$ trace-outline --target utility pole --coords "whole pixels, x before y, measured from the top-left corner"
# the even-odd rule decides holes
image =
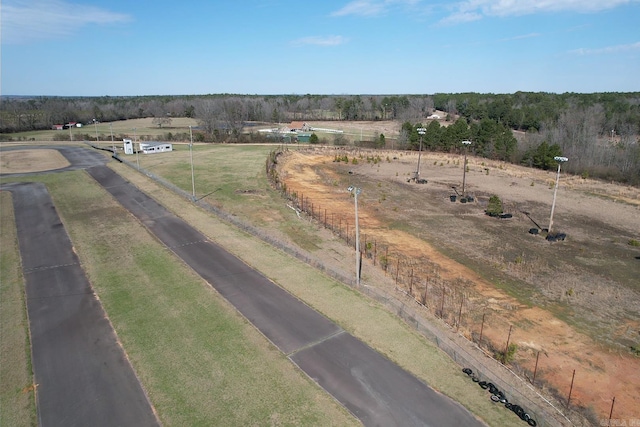
[[[464,156],[463,173],[462,194],[463,199],[466,195],[465,190],[466,178],[467,158],[467,152],[468,146],[473,142],[466,140],[461,142],[465,146],[464,149]]]
[[[417,131],[420,136],[419,151],[418,163],[417,168],[414,179],[417,184],[419,182],[420,174],[421,153],[423,136],[426,132],[426,128],[420,127],[421,128],[417,128]]]
[[[558,166],[556,178],[554,191],[552,204],[550,216],[549,225],[547,233],[551,234],[552,230],[553,220],[554,211],[555,207],[557,192],[559,184],[559,180],[561,167],[561,164],[568,161],[568,157],[555,156],[554,160],[558,162]]]
[[[356,243],[356,285],[360,285],[360,255],[359,234],[358,211],[358,196],[362,189],[352,186],[348,186],[348,191],[354,195],[355,201],[355,230],[356,237],[355,235]]]

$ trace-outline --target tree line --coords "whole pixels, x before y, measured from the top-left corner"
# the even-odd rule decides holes
[[[94,119],[102,122],[151,117],[161,121],[169,117],[190,117],[198,119],[205,142],[239,138],[247,122],[283,123],[295,120],[317,121],[392,120],[405,124],[399,129],[398,147],[415,150],[419,141],[418,127],[427,127],[422,137],[425,149],[444,151],[459,150],[459,142],[464,139],[472,140],[474,153],[481,156],[546,168],[553,167],[553,161],[548,161],[550,154],[559,153],[571,159],[564,170],[579,174],[623,181],[636,184],[640,183],[640,153],[638,141],[640,130],[640,92],[579,94],[570,93],[517,92],[513,94],[487,94],[471,93],[420,95],[245,95],[223,94],[179,96],[97,97],[0,97],[0,134],[31,130],[50,129],[53,125],[74,122],[91,123]],[[445,122],[425,120],[436,111],[446,117]]]

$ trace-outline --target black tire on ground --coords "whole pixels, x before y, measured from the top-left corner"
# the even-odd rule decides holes
[[[529,426],[534,427],[538,426],[537,425],[537,423],[534,419],[530,418],[527,422]]]
[[[484,381],[482,381],[478,383],[481,388],[486,389],[488,388],[488,384]]]
[[[478,377],[476,376],[472,376],[472,381],[477,383],[478,382],[480,381]]]
[[[462,370],[465,374],[470,375],[471,375],[473,371],[471,369],[467,368],[463,368],[463,370]]]
[[[505,404],[505,408],[512,410],[513,405],[510,402],[506,402]]]
[[[499,402],[500,400],[499,396],[498,396],[494,394],[492,394],[491,397],[490,397],[493,402]]]
[[[533,235],[537,235],[539,231],[537,228],[530,228],[529,231],[529,233]]]

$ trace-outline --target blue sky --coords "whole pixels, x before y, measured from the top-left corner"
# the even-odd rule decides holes
[[[138,95],[191,95],[217,93],[258,94],[425,94],[449,92],[512,93],[516,91],[575,92],[617,92],[640,91],[640,0],[342,0],[304,1],[282,0],[176,1],[154,0],[1,0],[1,94],[5,95],[119,96]]]

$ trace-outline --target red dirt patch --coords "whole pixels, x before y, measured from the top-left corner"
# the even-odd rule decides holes
[[[553,275],[565,267],[552,264],[568,246],[552,246],[541,237],[527,236],[520,255],[520,242],[507,239],[501,244],[501,233],[510,234],[512,230],[483,215],[479,207],[490,194],[500,194],[506,206],[514,209],[526,206],[543,222],[549,206],[554,173],[529,169],[481,159],[470,159],[469,192],[478,196],[475,206],[448,203],[451,185],[460,185],[462,173],[458,156],[422,152],[423,177],[430,179],[427,185],[407,184],[406,179],[415,169],[418,153],[396,152],[339,152],[351,159],[360,155],[357,163],[335,163],[336,151],[327,153],[289,152],[279,173],[289,192],[298,194],[327,210],[335,218],[353,219],[353,203],[345,187],[350,184],[367,186],[359,198],[360,233],[370,241],[382,242],[394,251],[394,256],[415,260],[415,270],[421,269],[433,283],[453,283],[453,295],[464,295],[465,319],[459,329],[468,337],[477,336],[483,312],[488,315],[483,327],[483,342],[493,348],[504,349],[510,324],[515,325],[509,342],[518,344],[517,364],[526,371],[533,372],[537,354],[540,352],[536,383],[555,390],[560,400],[566,402],[574,369],[576,373],[571,398],[571,404],[593,409],[599,418],[608,418],[612,399],[615,395],[614,419],[640,418],[640,359],[623,350],[624,344],[635,338],[637,344],[640,325],[638,318],[624,316],[640,306],[637,285],[627,285],[617,298],[612,288],[601,294],[603,287],[594,277],[594,289],[583,286],[590,276],[588,271],[578,280],[563,276],[556,280]],[[571,177],[563,177],[559,202],[556,211],[558,227],[565,229],[579,223],[569,234],[579,239],[582,233],[593,237],[605,224],[621,236],[637,237],[640,226],[640,189]],[[533,286],[534,303],[516,297],[486,278],[488,273],[479,274],[472,268],[443,254],[434,244],[445,246],[473,262],[491,266],[504,277],[532,276],[531,282],[541,282],[539,286]],[[562,320],[555,314],[562,307],[587,319],[591,311],[602,310],[601,316],[615,318],[611,325],[594,318],[598,334],[608,335],[620,345],[604,345],[599,336],[596,341],[588,332],[588,320],[579,328]],[[523,261],[504,259],[504,255],[483,253],[474,246],[483,247],[512,246]],[[579,247],[567,255],[596,263],[599,257]],[[520,229],[532,226],[521,213],[515,223]],[[395,218],[410,221],[410,229],[391,225]],[[602,242],[620,250],[630,252],[623,242]],[[630,277],[637,277],[638,264],[626,263],[624,269],[631,268]],[[604,272],[602,283],[614,284],[628,278],[608,278]],[[416,284],[411,292],[418,298],[425,284]],[[421,193],[425,204],[417,203],[409,193]],[[448,226],[461,231],[454,236],[443,232]],[[379,156],[378,162],[364,160],[368,155]],[[466,243],[457,235],[470,233]],[[437,224],[438,231],[420,224]],[[476,228],[483,228],[484,235],[474,234]],[[455,307],[461,302],[450,301]]]

